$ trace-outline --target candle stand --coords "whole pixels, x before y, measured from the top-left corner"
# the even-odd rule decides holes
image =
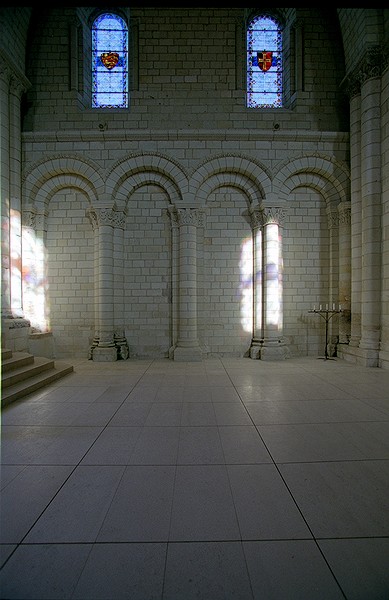
[[[319,314],[325,321],[325,350],[324,357],[317,357],[319,358],[323,358],[326,360],[335,360],[328,356],[328,352],[327,348],[328,344],[328,324],[330,320],[334,315],[342,312],[340,308],[339,310],[334,309],[330,310],[331,309],[320,309],[318,310],[314,309],[307,312],[312,313]]]

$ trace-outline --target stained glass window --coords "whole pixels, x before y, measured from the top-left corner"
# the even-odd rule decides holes
[[[268,16],[256,16],[249,24],[247,31],[247,108],[277,108],[282,106],[282,32],[276,21]]]
[[[116,14],[106,13],[99,16],[94,22],[92,28],[92,108],[128,108],[128,29],[124,20]]]

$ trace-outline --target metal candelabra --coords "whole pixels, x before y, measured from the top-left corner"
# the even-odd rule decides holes
[[[326,309],[322,309],[321,305],[318,311],[315,307],[307,312],[312,313],[319,314],[325,321],[325,348],[324,359],[327,360],[329,359],[327,345],[328,347],[328,324],[330,320],[334,315],[342,312],[340,305],[338,309],[328,309],[328,304]]]

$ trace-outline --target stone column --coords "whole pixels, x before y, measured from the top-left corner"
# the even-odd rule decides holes
[[[98,254],[95,264],[95,277],[97,281],[97,323],[95,337],[89,353],[90,359],[99,362],[112,362],[118,359],[120,348],[115,344],[114,323],[114,282],[113,237],[113,228],[123,222],[123,214],[107,208],[86,211],[98,240],[96,247]]]
[[[170,218],[172,241],[171,239],[171,266],[172,270],[171,279],[171,340],[172,344],[169,350],[169,359],[174,359],[174,354],[178,337],[179,327],[179,315],[178,311],[179,305],[179,229],[177,213],[174,205],[168,205],[167,213],[169,220]]]
[[[10,138],[9,142],[10,172],[10,242],[11,274],[11,309],[13,317],[23,318],[22,295],[22,237],[21,214],[21,129],[20,116],[21,96],[26,87],[19,78],[12,76],[11,79],[9,103],[9,110],[10,124],[9,128]]]
[[[10,140],[9,90],[11,77],[11,71],[0,57],[0,146],[1,176],[0,180],[1,208],[1,265],[2,285],[1,310],[2,318],[8,319],[12,318],[11,301],[11,267],[10,244],[10,160],[9,152]]]
[[[331,309],[338,299],[339,295],[339,216],[337,207],[330,204],[327,207],[327,218],[329,233],[329,263],[328,286],[326,305]],[[328,340],[327,351],[329,356],[335,355],[338,341],[338,337],[339,325],[338,318],[334,316],[328,323]]]
[[[362,264],[362,218],[361,195],[361,104],[360,87],[354,82],[351,93],[350,108],[350,154],[351,176],[350,188],[352,201],[351,206],[351,316],[350,347],[358,348],[361,336],[361,322]]]
[[[123,212],[122,219],[118,218],[117,223],[113,230],[114,237],[113,242],[114,270],[114,341],[118,351],[118,359],[127,359],[129,356],[129,350],[125,334],[123,319],[124,317],[124,305],[125,301],[124,294],[124,237],[125,215]]]
[[[362,224],[362,303],[361,338],[359,347],[364,350],[365,359],[367,366],[378,366],[378,356],[380,339],[381,265],[381,118],[380,104],[381,84],[380,77],[372,77],[373,69],[367,69],[366,78],[361,87],[361,158]]]
[[[339,221],[339,294],[338,301],[335,300],[337,309],[340,303],[343,312],[339,314],[339,344],[348,344],[350,337],[350,316],[351,280],[351,201],[346,202],[342,202],[338,205]]]
[[[326,300],[331,306],[338,298],[339,272],[339,264],[338,266],[339,258],[338,254],[339,252],[339,216],[337,207],[327,206],[327,218],[329,233],[329,274],[328,281],[329,287]]]
[[[263,342],[263,246],[262,241],[263,229],[263,212],[259,209],[250,211],[250,221],[253,234],[253,324],[253,336],[250,349],[250,358],[255,359],[259,359]]]
[[[174,360],[181,361],[201,361],[201,350],[199,346],[197,327],[197,227],[203,226],[204,214],[200,209],[177,209],[177,217],[179,228],[179,303],[178,312],[179,316],[177,345],[174,351]]]
[[[264,304],[263,319],[263,343],[260,355],[261,360],[278,360],[287,358],[288,350],[283,339],[283,269],[282,246],[282,230],[285,213],[284,207],[273,207],[263,209],[264,226],[263,231],[263,254],[264,258],[263,299]]]
[[[31,323],[32,333],[47,333],[50,329],[50,320],[48,300],[47,261],[46,243],[47,231],[47,212],[38,213],[34,208],[23,210],[22,217],[23,245],[23,268],[24,272],[23,289],[23,300],[24,310]]]

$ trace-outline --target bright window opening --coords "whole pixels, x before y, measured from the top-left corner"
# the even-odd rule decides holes
[[[247,108],[277,108],[282,106],[282,33],[276,21],[266,16],[257,16],[250,23],[247,30]]]
[[[128,28],[123,19],[117,15],[108,13],[101,15],[94,21],[92,29],[92,108],[128,108]]]

